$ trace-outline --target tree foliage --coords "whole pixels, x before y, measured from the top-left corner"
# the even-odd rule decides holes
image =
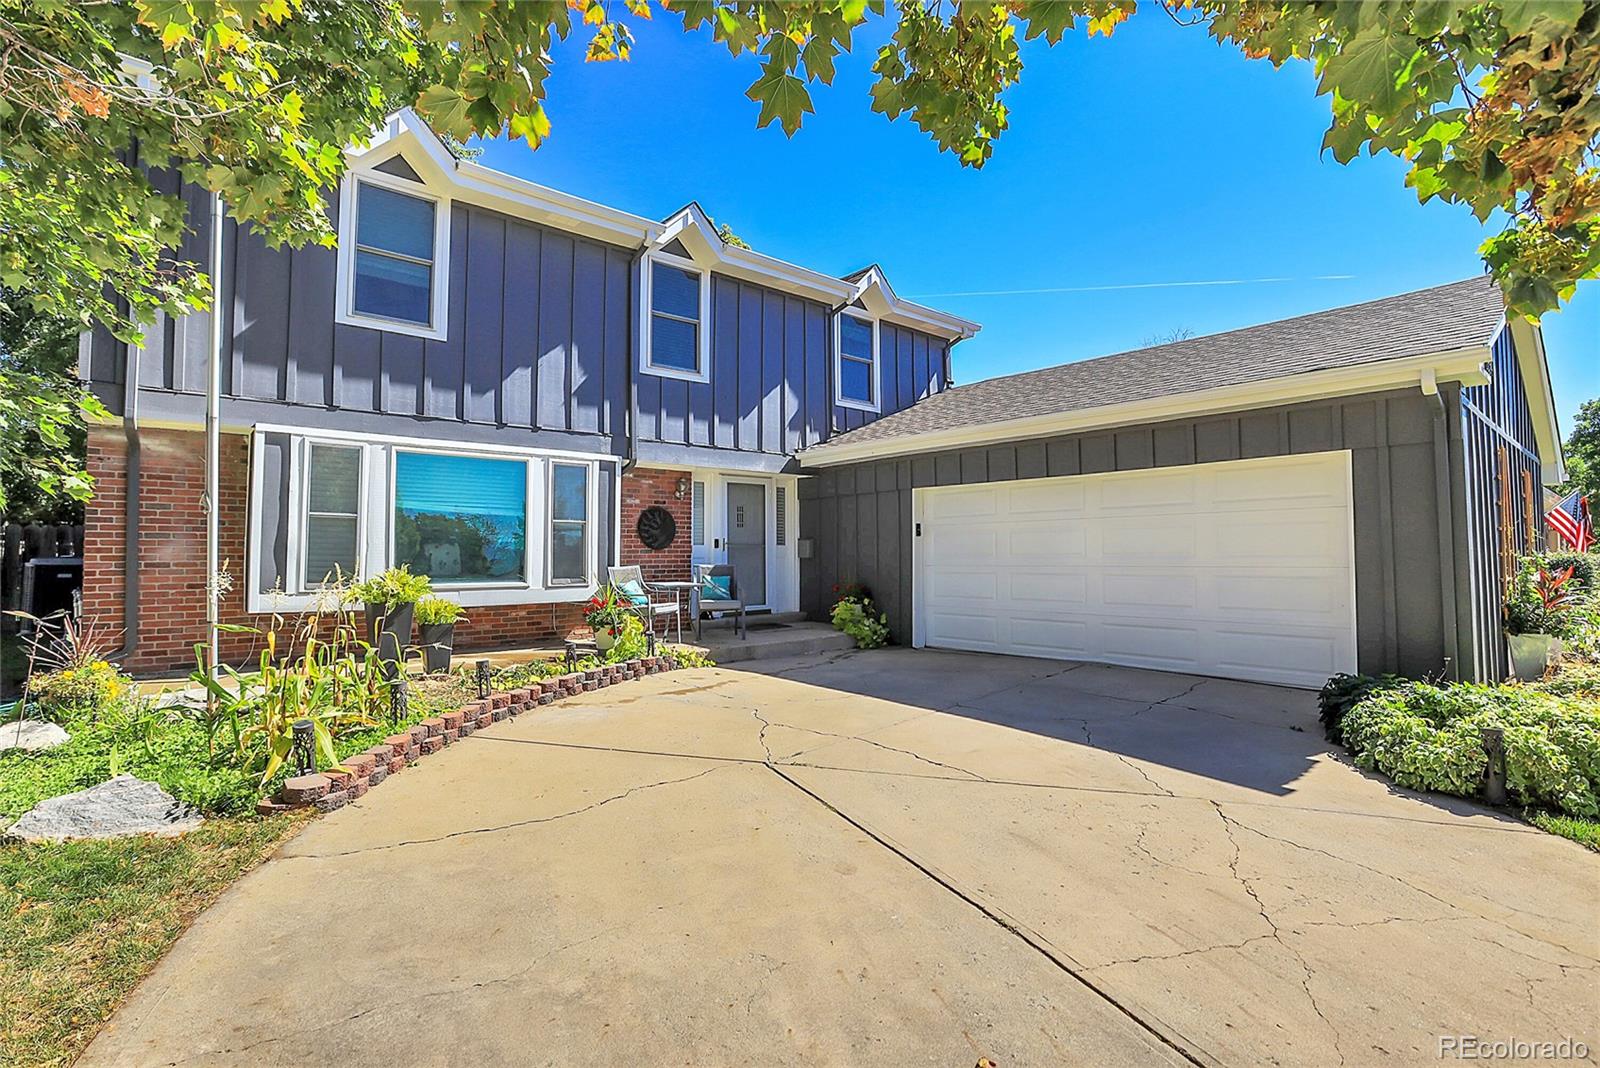
[[[1579,410],[1572,430],[1565,444],[1565,457],[1568,469],[1569,479],[1564,489],[1565,494],[1581,489],[1588,496],[1591,508],[1600,520],[1600,398],[1594,398],[1583,403]]]
[[[77,323],[70,318],[37,314],[14,292],[0,289],[0,516],[13,520],[80,520],[82,503],[89,496],[93,481],[85,473],[83,415],[104,414],[103,406],[77,382]]]
[[[226,198],[230,213],[277,243],[334,243],[324,203],[344,169],[344,147],[362,141],[394,108],[410,104],[454,143],[505,131],[536,146],[551,129],[542,101],[556,43],[580,31],[588,61],[626,61],[635,45],[627,22],[667,12],[735,55],[755,57],[760,68],[749,89],[757,124],[794,133],[814,107],[812,86],[830,83],[858,28],[871,19],[896,18],[892,36],[873,59],[872,107],[892,119],[904,116],[965,166],[982,167],[1010,122],[1003,95],[1022,75],[1021,41],[1057,43],[1069,33],[1108,35],[1138,10],[1136,0],[998,0],[988,3],[886,5],[882,0],[566,0],[109,0],[0,0],[0,282],[27,287],[36,309],[83,323],[99,318],[127,340],[161,307],[177,313],[207,297],[204,274],[169,257],[184,229],[183,204],[152,186],[150,169],[170,168]],[[1333,114],[1324,147],[1343,163],[1363,151],[1398,154],[1419,197],[1464,203],[1482,220],[1502,212],[1508,224],[1482,250],[1519,311],[1533,315],[1558,305],[1579,279],[1600,273],[1600,97],[1600,4],[1593,0],[1373,3],[1171,0],[1147,5],[1149,17],[1171,17],[1257,58],[1310,60]]]

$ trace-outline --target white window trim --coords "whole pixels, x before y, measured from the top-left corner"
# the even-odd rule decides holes
[[[868,313],[853,309],[842,309],[834,318],[833,331],[834,365],[834,402],[836,406],[862,411],[876,413],[881,411],[881,381],[880,320]],[[842,364],[845,357],[841,345],[842,320],[846,315],[870,324],[872,342],[871,375],[872,402],[866,402],[844,396],[842,388]]]
[[[403,451],[520,460],[528,464],[525,582],[434,583],[434,589],[470,609],[477,606],[584,602],[598,590],[602,550],[596,524],[600,495],[600,465],[620,465],[619,458],[603,454],[485,444],[454,447],[427,439],[372,435],[261,424],[254,429],[251,454],[246,611],[253,614],[298,612],[312,609],[323,594],[302,584],[307,483],[306,468],[310,444],[362,447],[362,498],[359,525],[361,578],[389,567],[393,560],[395,453]],[[547,584],[549,468],[555,462],[587,467],[586,568],[589,576],[585,584]],[[290,435],[286,567],[277,590],[260,590],[260,563],[268,532],[255,528],[267,490],[261,458],[266,435]],[[612,515],[613,526],[617,529],[621,516]],[[620,508],[620,493],[614,502]]]
[[[523,580],[472,580],[452,582],[432,581],[434,591],[456,594],[465,594],[476,591],[513,590],[518,591],[540,589],[542,576],[534,567],[534,556],[531,538],[538,512],[535,504],[538,479],[535,469],[541,465],[535,457],[487,453],[475,450],[407,445],[394,445],[387,449],[388,465],[388,492],[386,497],[387,541],[384,559],[392,566],[396,558],[395,542],[397,531],[394,515],[397,497],[398,456],[402,453],[439,455],[455,457],[485,459],[524,463],[524,498],[525,516]]]
[[[368,463],[367,450],[362,444],[345,440],[332,440],[314,436],[296,439],[291,448],[290,493],[291,521],[295,529],[290,536],[286,557],[290,580],[284,585],[298,593],[314,593],[324,587],[320,581],[312,581],[306,573],[306,551],[311,513],[309,492],[311,451],[314,446],[354,450],[359,456],[359,466],[356,517],[357,521],[355,570],[351,578],[361,575],[367,554],[369,507]]]
[[[596,464],[552,458],[546,466],[548,474],[545,496],[545,511],[543,525],[545,552],[545,588],[550,589],[593,588],[597,583],[597,572],[593,521],[596,507]],[[586,576],[582,581],[558,580],[553,576],[553,539],[551,535],[557,522],[568,523],[576,522],[571,520],[557,520],[554,513],[554,469],[560,466],[577,467],[585,470],[585,517],[582,521],[584,539]]]
[[[646,256],[642,261],[640,320],[640,373],[700,383],[710,382],[712,324],[711,319],[711,294],[713,279],[710,270],[690,259],[659,251]],[[651,360],[651,339],[653,332],[653,268],[656,263],[696,272],[700,278],[699,296],[700,300],[698,338],[698,367],[695,371],[656,365]]]
[[[364,169],[358,172],[347,173],[341,184],[339,220],[335,318],[338,323],[442,341],[448,336],[451,200],[431,188],[376,170]],[[432,202],[435,208],[434,245],[430,326],[355,312],[354,293],[358,186],[362,184],[376,186]]]

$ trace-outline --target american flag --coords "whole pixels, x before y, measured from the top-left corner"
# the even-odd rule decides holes
[[[1593,525],[1589,514],[1587,497],[1580,491],[1575,491],[1545,514],[1544,518],[1548,525],[1558,533],[1578,552],[1586,552],[1594,540]]]

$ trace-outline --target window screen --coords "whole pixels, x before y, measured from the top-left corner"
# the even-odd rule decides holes
[[[431,325],[434,260],[435,203],[378,186],[364,183],[357,185],[357,218],[354,260],[353,312],[420,325]]]
[[[340,576],[350,578],[358,574],[362,450],[358,447],[310,444],[307,454],[307,476],[302,585],[307,588],[319,586]]]
[[[557,463],[551,465],[551,484],[549,578],[551,584],[585,584],[588,580],[588,466]]]
[[[700,272],[654,261],[651,265],[651,333],[649,363],[654,366],[694,372],[699,371],[701,287],[704,279]]]
[[[841,398],[868,404],[874,403],[874,386],[873,323],[856,316],[842,313],[840,317],[840,342],[839,385]]]

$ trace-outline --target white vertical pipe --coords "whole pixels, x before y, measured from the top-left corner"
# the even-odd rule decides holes
[[[211,217],[210,274],[213,292],[209,334],[205,440],[206,574],[207,670],[215,679],[219,660],[219,545],[220,539],[219,488],[220,440],[219,419],[223,338],[223,265],[224,203],[219,193],[213,196]]]

